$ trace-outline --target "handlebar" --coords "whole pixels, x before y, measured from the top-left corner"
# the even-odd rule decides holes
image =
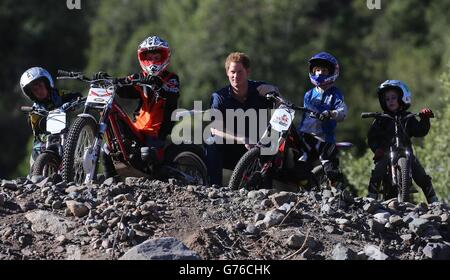
[[[364,112],[362,113],[361,114],[361,118],[373,118],[382,117],[384,115],[389,116],[387,117],[391,117],[389,115],[378,112]]]
[[[65,112],[70,110],[82,104],[86,101],[87,97],[82,97],[75,100],[64,103],[63,105],[58,108],[54,110],[59,109]],[[43,116],[46,116],[51,110],[49,111],[45,109],[29,106],[21,106],[20,108],[21,112],[27,113],[31,113],[32,111],[35,115],[36,114]],[[64,104],[68,104],[69,105],[64,108]]]
[[[110,77],[99,79],[94,80],[86,76],[81,72],[73,72],[62,70],[58,70],[58,74],[57,79],[61,80],[64,79],[78,80],[92,84],[95,83],[104,82],[119,87],[136,85],[150,88],[153,91],[158,91],[153,85],[142,83],[141,78],[130,79],[127,77],[122,77],[118,78],[114,77]]]
[[[34,110],[34,108],[30,106],[21,106],[20,110],[23,112],[28,113]]]
[[[391,115],[379,112],[364,112],[362,113],[361,114],[361,118],[384,118],[395,119],[395,117],[391,116]],[[409,117],[419,116],[419,113],[411,113],[407,115],[402,119],[411,118]],[[433,117],[430,118],[434,118],[434,115]]]
[[[308,113],[312,118],[319,118],[320,113],[317,112],[305,107],[301,107],[294,104],[281,98],[277,92],[269,92],[266,96],[267,99],[270,100],[272,99],[286,106],[291,109]]]

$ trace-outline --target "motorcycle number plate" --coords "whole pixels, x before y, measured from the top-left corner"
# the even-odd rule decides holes
[[[112,89],[98,88],[91,88],[88,94],[87,98],[86,103],[107,104],[110,102],[113,96],[112,91]]]
[[[287,131],[291,125],[294,117],[292,113],[285,109],[280,109],[280,108],[275,110],[271,118],[270,123],[273,129],[276,131],[280,132]]]
[[[66,127],[66,113],[58,110],[56,110],[50,112],[47,117],[46,128],[46,129],[49,133],[54,134],[61,133]]]

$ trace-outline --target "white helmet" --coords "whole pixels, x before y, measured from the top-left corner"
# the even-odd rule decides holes
[[[54,83],[52,78],[48,71],[41,67],[32,67],[24,72],[21,77],[20,80],[20,86],[23,94],[28,98],[34,101],[35,98],[31,94],[29,87],[30,84],[35,81],[41,79],[44,81],[49,91],[50,91],[50,89],[54,88]]]
[[[137,53],[138,53],[138,59],[141,67],[147,74],[152,75],[157,75],[164,71],[168,66],[170,62],[170,58],[171,54],[168,42],[164,40],[157,36],[151,36],[147,38],[139,45]],[[162,58],[158,61],[153,61],[146,59],[145,54],[150,51],[156,51],[161,53]]]

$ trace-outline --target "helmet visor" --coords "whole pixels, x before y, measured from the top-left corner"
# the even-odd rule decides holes
[[[139,55],[139,60],[144,66],[159,65],[163,64],[167,59],[168,57],[168,51],[165,49],[152,49],[150,50],[144,50],[139,52],[138,57]]]

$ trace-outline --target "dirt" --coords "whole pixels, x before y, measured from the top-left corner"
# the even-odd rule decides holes
[[[226,260],[249,259],[289,259],[293,260],[310,259],[411,259],[450,258],[450,248],[448,219],[449,213],[448,206],[443,203],[413,205],[393,202],[383,203],[366,198],[353,197],[350,193],[325,186],[311,191],[283,192],[279,190],[261,190],[249,192],[245,190],[216,189],[203,186],[181,186],[175,181],[163,182],[130,177],[121,182],[106,181],[102,184],[77,186],[63,183],[57,175],[35,183],[24,178],[9,181],[3,180],[0,189],[3,202],[0,206],[0,259],[118,259],[133,247],[147,240],[174,236],[202,259],[222,259]],[[38,213],[46,210],[40,220],[54,216],[59,220],[54,226],[59,229],[69,225],[64,233],[37,231],[38,223],[27,218],[30,213]],[[87,212],[77,218],[67,207],[65,201],[77,201]],[[366,248],[372,244],[381,254],[371,255]],[[350,253],[342,253],[339,246],[344,246]],[[416,229],[413,224],[420,222],[425,223]],[[439,244],[439,249],[430,249],[432,244]],[[397,216],[403,221],[394,221]]]

